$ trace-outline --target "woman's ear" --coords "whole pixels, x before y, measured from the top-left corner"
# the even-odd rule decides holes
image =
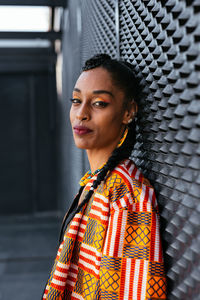
[[[133,100],[127,105],[127,109],[125,111],[123,121],[122,123],[127,125],[129,123],[134,119],[138,111],[138,107],[137,103]]]

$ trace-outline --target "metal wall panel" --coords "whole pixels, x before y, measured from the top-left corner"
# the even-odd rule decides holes
[[[92,55],[96,53],[105,52],[116,58],[119,53],[121,58],[127,60],[133,64],[142,83],[146,83],[143,92],[144,97],[139,104],[139,108],[136,145],[133,154],[134,161],[148,179],[149,178],[155,189],[160,208],[162,234],[169,292],[168,299],[172,300],[189,299],[200,300],[200,204],[199,200],[200,190],[200,86],[200,1],[174,0],[163,1],[149,0],[90,1],[84,0],[81,4],[82,27],[81,29],[79,62],[83,62]],[[75,167],[82,167],[81,163]]]
[[[81,53],[82,64],[83,62],[95,53],[108,53],[115,57],[117,52],[116,39],[115,16],[115,0],[107,0],[109,1],[101,0],[95,0],[93,1],[87,0],[81,1],[82,27],[82,36],[81,34],[82,44],[80,49]]]
[[[161,211],[163,230],[163,238],[165,242],[165,257],[171,291],[169,299],[200,299],[200,275],[199,246],[200,204],[199,200],[200,192],[200,178],[199,174],[200,164],[200,149],[199,145],[200,131],[199,124],[200,102],[200,91],[199,87],[200,77],[199,68],[200,64],[199,57],[199,51],[200,23],[197,2],[187,6],[187,1],[127,1],[120,1],[119,5],[120,15],[120,52],[122,57],[136,65],[149,85],[150,95],[142,105],[143,109],[139,117],[139,126],[136,149],[134,157],[138,165],[152,182],[156,189]]]

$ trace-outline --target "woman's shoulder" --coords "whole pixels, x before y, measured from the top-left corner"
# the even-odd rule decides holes
[[[136,165],[131,159],[127,159],[120,163],[109,173],[104,181],[98,191],[101,195],[108,199],[113,209],[127,208],[132,210],[134,205],[139,205],[138,212],[143,206],[148,207],[148,211],[152,211],[152,205],[157,208],[157,204],[155,195],[155,191],[147,178],[143,174]]]
[[[126,159],[118,164],[110,173],[107,178],[107,185],[108,183],[110,187],[113,187],[119,185],[128,185],[126,186],[132,185],[130,186],[135,185],[139,186],[143,185],[148,186],[152,188],[152,186],[147,178],[143,175],[142,171],[138,168],[134,161],[130,159]]]
[[[126,159],[120,163],[110,172],[108,174],[102,184],[98,187],[97,192],[108,198],[112,201],[117,198],[121,198],[125,196],[129,195],[133,198],[134,196],[135,201],[139,201],[142,197],[148,193],[153,194],[154,190],[148,179],[146,178],[136,165],[131,159]]]

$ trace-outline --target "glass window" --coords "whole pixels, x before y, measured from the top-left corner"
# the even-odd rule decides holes
[[[51,42],[48,40],[34,39],[36,40],[7,40],[0,39],[0,48],[35,48],[47,48],[51,46]]]
[[[51,15],[51,11],[50,8],[46,7],[36,6],[0,6],[0,31],[40,31],[45,32],[49,30],[50,26]]]

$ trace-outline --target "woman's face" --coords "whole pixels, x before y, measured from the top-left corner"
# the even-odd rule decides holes
[[[119,141],[121,137],[125,125],[131,117],[129,112],[124,107],[124,92],[114,85],[109,72],[101,67],[82,72],[75,85],[73,92],[72,104],[70,112],[70,117],[75,143],[78,148],[87,149],[114,149]]]

